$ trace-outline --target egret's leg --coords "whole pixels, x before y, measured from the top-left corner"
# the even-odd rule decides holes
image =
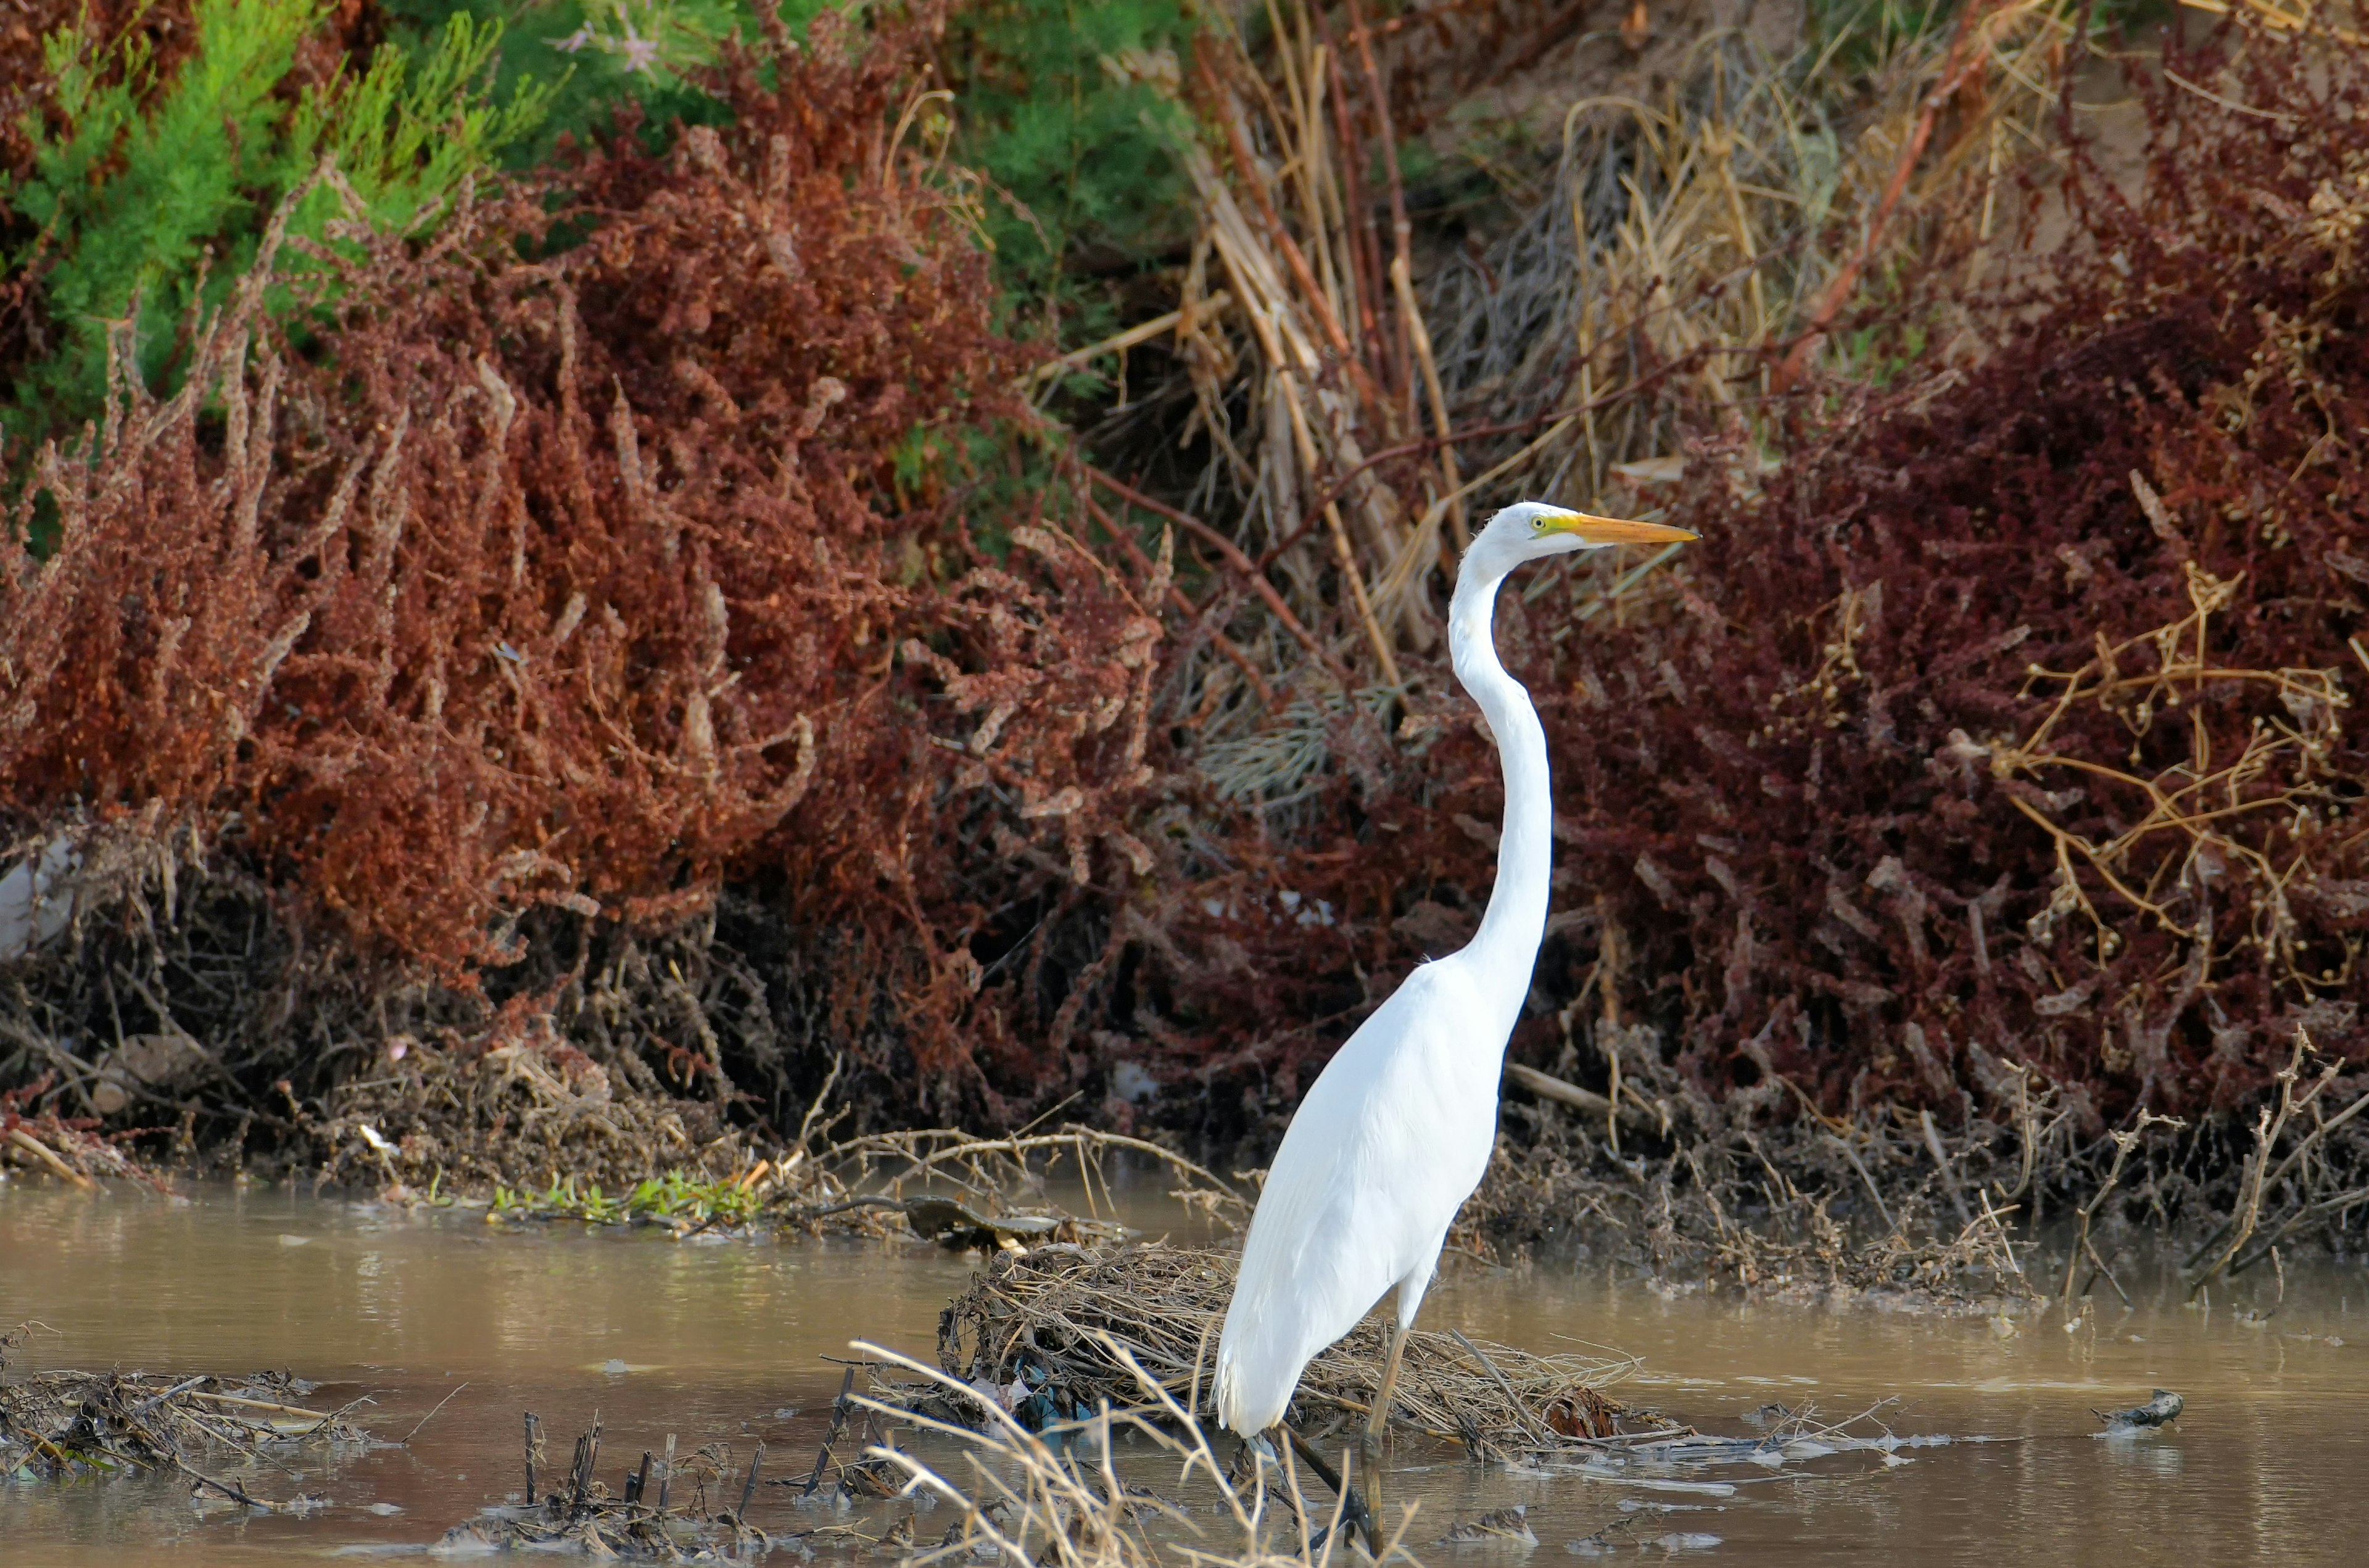
[[[1376,1391],[1366,1430],[1363,1449],[1370,1470],[1378,1468],[1395,1379],[1399,1371],[1407,1332],[1406,1323],[1393,1321],[1389,1332],[1383,1370]]]
[[[1360,1448],[1363,1474],[1357,1480],[1362,1482],[1364,1531],[1369,1551],[1378,1561],[1383,1552],[1380,1527],[1384,1506],[1382,1475],[1382,1444],[1390,1409],[1406,1337],[1407,1324],[1394,1318],[1389,1329],[1383,1370],[1375,1395]]]
[[[1436,1266],[1436,1251],[1417,1268],[1400,1280],[1396,1290],[1395,1309],[1388,1335],[1383,1370],[1375,1393],[1362,1445],[1364,1494],[1369,1518],[1368,1533],[1368,1546],[1378,1560],[1382,1551],[1379,1528],[1384,1511],[1382,1494],[1382,1443],[1408,1334]]]
[[[1292,1451],[1341,1500],[1342,1524],[1350,1536],[1363,1536],[1370,1552],[1378,1558],[1382,1551],[1377,1520],[1356,1482],[1333,1466],[1324,1455],[1297,1431],[1280,1425],[1275,1431],[1288,1439]],[[1325,1535],[1321,1529],[1308,1541],[1311,1551],[1320,1546]]]

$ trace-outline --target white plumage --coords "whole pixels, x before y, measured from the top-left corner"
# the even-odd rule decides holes
[[[1454,1216],[1483,1175],[1494,1145],[1503,1052],[1525,997],[1547,916],[1551,812],[1544,735],[1526,692],[1497,660],[1491,614],[1499,582],[1521,563],[1578,549],[1693,539],[1685,530],[1597,518],[1526,501],[1500,510],[1466,552],[1450,611],[1450,652],[1459,681],[1480,706],[1500,751],[1506,789],[1497,880],[1479,931],[1465,949],[1418,967],[1335,1054],[1305,1096],[1271,1165],[1251,1227],[1219,1345],[1215,1393],[1220,1421],[1247,1438],[1278,1424],[1308,1361],[1350,1331],[1385,1292],[1396,1288],[1396,1323],[1368,1436],[1379,1439],[1404,1330],[1413,1323]]]

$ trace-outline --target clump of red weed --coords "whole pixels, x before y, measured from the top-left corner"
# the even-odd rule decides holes
[[[630,129],[544,186],[484,194],[424,241],[343,232],[294,338],[268,312],[278,234],[231,308],[200,332],[186,390],[161,405],[129,384],[93,444],[39,457],[0,563],[0,775],[8,809],[40,821],[74,809],[234,827],[246,851],[346,939],[462,984],[520,956],[519,920],[538,906],[644,923],[704,905],[725,877],[778,877],[797,927],[834,933],[854,1013],[887,1000],[904,1025],[919,1093],[948,1082],[978,1086],[979,967],[967,945],[982,910],[1086,877],[1095,854],[1143,860],[1116,818],[1145,781],[1147,683],[1160,629],[1126,586],[1047,522],[973,526],[965,454],[1009,441],[1019,354],[991,329],[990,279],[961,184],[925,158],[904,117],[935,24],[927,7],[857,25],[826,15],[803,49],[781,36],[732,59],[717,84],[730,123],[681,131],[656,155]]]
[[[1829,1113],[1924,1104],[1951,1115],[1984,1093],[2012,1104],[2023,1067],[2097,1116],[2223,1108],[2262,1091],[2303,1024],[2322,1050],[2359,1061],[2369,1048],[2359,1003],[2369,911],[2369,750],[2359,714],[2369,671],[2369,66],[2262,42],[2237,58],[2172,43],[2166,63],[2191,81],[2223,80],[2249,110],[2142,81],[2153,129],[2144,193],[2128,200],[2085,161],[2069,180],[2073,235],[2044,264],[2045,288],[1985,305],[1997,349],[1974,366],[1910,358],[1888,387],[1825,386],[1799,457],[1753,498],[1700,490],[1672,514],[1705,534],[1682,560],[1667,613],[1556,631],[1556,600],[1502,607],[1500,642],[1539,701],[1556,766],[1559,915],[1516,1050],[1605,1080],[1607,1024],[1650,1024],[1706,1116],[1792,1110],[1783,1078]],[[1499,784],[1487,739],[1455,708],[1446,736],[1386,790],[1340,788],[1312,831],[1242,880],[1264,890],[1210,916],[1203,953],[1232,944],[1232,961],[1172,967],[1230,1027],[1201,1044],[1212,1064],[1293,1074],[1323,1054],[1411,962],[1463,940],[1487,894]],[[1942,290],[1939,274],[1901,282],[1904,300]]]

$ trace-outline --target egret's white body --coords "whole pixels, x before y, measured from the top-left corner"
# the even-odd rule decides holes
[[[1248,1438],[1278,1424],[1308,1361],[1351,1330],[1386,1291],[1396,1288],[1396,1329],[1370,1430],[1378,1435],[1402,1333],[1413,1323],[1455,1215],[1483,1176],[1494,1146],[1504,1050],[1527,993],[1548,913],[1552,819],[1544,731],[1524,689],[1502,666],[1494,646],[1491,617],[1499,583],[1524,561],[1607,544],[1692,539],[1685,531],[1596,518],[1526,501],[1499,511],[1464,555],[1448,623],[1452,663],[1459,681],[1480,707],[1500,750],[1505,797],[1495,886],[1478,932],[1464,949],[1419,967],[1341,1047],[1306,1094],[1273,1161],[1252,1223],[1219,1344],[1214,1394],[1222,1424]]]

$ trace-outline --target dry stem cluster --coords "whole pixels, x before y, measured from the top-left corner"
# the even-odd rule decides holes
[[[1199,1416],[1212,1414],[1215,1345],[1239,1258],[1233,1252],[1147,1244],[1120,1247],[1042,1246],[993,1257],[941,1319],[939,1362],[970,1391],[973,1405],[1017,1384],[1029,1391],[1005,1402],[1047,1394],[1058,1414],[1128,1406],[1143,1397],[1138,1379]],[[1409,1338],[1390,1417],[1396,1426],[1491,1455],[1560,1448],[1572,1440],[1612,1436],[1623,1411],[1601,1391],[1631,1369],[1620,1358],[1551,1356],[1474,1343],[1459,1333],[1417,1330]],[[1370,1319],[1317,1356],[1302,1375],[1295,1402],[1301,1420],[1335,1430],[1366,1417],[1386,1350],[1382,1322]]]

